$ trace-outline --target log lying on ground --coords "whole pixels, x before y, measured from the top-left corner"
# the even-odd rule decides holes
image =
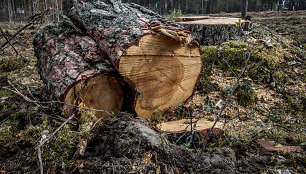
[[[243,29],[241,28],[245,28],[244,25],[246,25],[250,23],[251,22],[246,20],[242,20],[239,18],[217,17],[211,17],[204,19],[190,21],[192,20],[187,20],[184,22],[178,22],[179,24],[184,25],[187,29],[191,31],[193,37],[197,39],[201,45],[219,45],[229,40],[234,40],[239,39],[243,33]],[[192,19],[190,16],[188,19]],[[195,19],[197,19],[196,16]]]
[[[52,98],[71,104],[85,106],[101,110],[114,111],[121,109],[123,101],[123,91],[117,79],[111,76],[112,67],[103,61],[103,55],[94,40],[87,36],[83,36],[73,28],[62,23],[58,25],[50,25],[46,27],[36,35],[34,42],[35,53],[38,58],[37,67],[42,79],[47,85]],[[71,106],[64,105],[63,109],[65,116],[70,113]],[[103,112],[96,112],[97,117],[107,117],[107,114]]]
[[[155,111],[169,108],[173,109],[190,97],[194,89],[202,67],[202,62],[198,45],[184,28],[168,20],[153,12],[135,4],[124,4],[114,0],[88,0],[79,4],[71,0],[65,2],[65,10],[66,16],[60,24],[49,26],[37,34],[34,41],[35,53],[38,59],[38,70],[43,80],[49,87],[52,97],[71,104],[75,104],[93,108],[114,111],[120,110],[122,106],[133,109],[140,118],[152,118]],[[70,105],[64,108],[64,113],[68,114],[70,110]],[[98,117],[106,117],[102,112]]]

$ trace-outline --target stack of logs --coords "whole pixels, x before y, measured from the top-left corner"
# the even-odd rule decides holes
[[[194,90],[202,68],[202,61],[198,44],[183,27],[139,5],[121,3],[114,0],[84,0],[80,1],[66,0],[64,6],[65,12],[61,23],[48,25],[36,35],[34,42],[35,54],[38,59],[37,67],[42,79],[47,86],[52,98],[70,105],[63,105],[62,110],[65,115],[69,115],[72,105],[92,108],[109,112],[126,109],[135,113],[140,117],[148,119],[154,117],[154,112],[170,108],[174,109],[190,97]],[[96,117],[105,118],[109,115],[101,111],[96,111]]]

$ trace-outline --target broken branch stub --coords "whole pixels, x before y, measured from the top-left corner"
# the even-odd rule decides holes
[[[182,27],[139,5],[121,3],[114,0],[88,0],[81,3],[73,1],[66,1],[65,14],[63,21],[55,25],[50,25],[38,33],[34,41],[35,53],[38,59],[38,70],[43,80],[48,86],[53,97],[72,104],[77,93],[81,93],[78,103],[99,110],[103,109],[109,112],[121,110],[122,106],[133,109],[140,118],[152,118],[157,107],[160,111],[169,107],[173,109],[190,97],[193,91],[202,68],[202,63],[199,46],[192,38],[190,34]],[[98,117],[106,117],[102,112]],[[64,111],[70,108],[64,107]]]

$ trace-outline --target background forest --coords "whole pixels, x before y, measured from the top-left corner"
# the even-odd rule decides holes
[[[120,0],[123,2],[129,2],[136,3],[149,8],[156,12],[160,14],[167,14],[174,10],[179,10],[185,14],[208,14],[224,12],[239,12],[241,9],[241,0]],[[36,13],[45,9],[52,8],[52,13],[49,13],[52,20],[59,20],[59,15],[62,10],[62,4],[63,0],[1,0],[0,17],[0,21],[21,21],[25,20],[30,16]],[[248,0],[248,11],[267,11],[290,10],[306,10],[306,5],[305,0]]]

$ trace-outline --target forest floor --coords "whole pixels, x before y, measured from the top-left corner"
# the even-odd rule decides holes
[[[132,118],[128,113],[118,113],[116,117],[84,134],[79,132],[77,122],[73,121],[68,124],[52,139],[43,147],[42,159],[45,172],[52,173],[105,173],[281,173],[306,173],[306,161],[305,157],[306,141],[305,127],[306,91],[305,71],[306,67],[306,11],[285,12],[266,12],[250,13],[253,19],[253,32],[249,35],[253,38],[249,40],[230,41],[219,46],[203,46],[204,74],[194,95],[184,104],[174,111],[156,112],[156,118],[148,123],[140,119]],[[65,120],[55,104],[38,104],[26,100],[41,101],[48,101],[48,97],[43,84],[35,68],[36,61],[32,41],[40,26],[34,26],[21,32],[11,43],[16,49],[19,56],[9,44],[0,53],[0,173],[38,173],[40,169],[36,149],[44,133],[49,134],[55,130]],[[255,48],[246,71],[237,89],[221,117],[224,133],[210,138],[204,150],[203,139],[199,138],[190,143],[189,135],[170,135],[153,131],[156,124],[165,121],[193,117],[203,117],[213,121],[230,93],[242,68],[244,54],[248,55],[254,45],[260,45]],[[84,156],[80,157],[75,154],[77,144],[80,138],[86,136],[92,137]],[[24,23],[0,23],[2,30],[8,35],[15,33]],[[239,17],[238,13],[228,14],[222,13],[217,16],[228,16]],[[275,145],[264,148],[260,143],[267,145],[269,141],[274,141]],[[1,35],[0,44],[6,41]],[[227,64],[221,59],[227,59]],[[286,152],[289,148],[293,152]],[[16,93],[17,89],[22,95]]]

